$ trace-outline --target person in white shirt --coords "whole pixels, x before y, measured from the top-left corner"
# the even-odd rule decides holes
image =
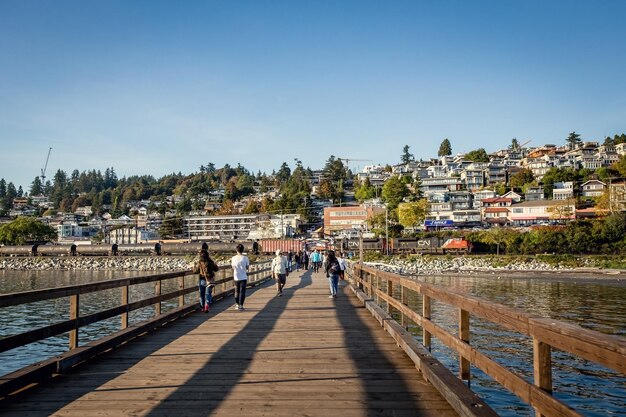
[[[345,272],[344,272],[346,268],[346,261],[343,252],[341,252],[340,251],[338,260],[340,267],[339,276],[340,280],[344,280],[345,278]]]
[[[236,304],[235,309],[244,310],[244,305],[247,281],[247,274],[250,264],[248,257],[243,254],[244,248],[242,244],[238,244],[236,247],[237,255],[231,258],[231,265],[233,269],[233,275],[235,283],[235,294]]]
[[[280,249],[277,249],[275,259],[274,257],[272,261],[271,268],[274,279],[276,279],[277,292],[277,296],[282,296],[282,290],[286,282],[286,278],[288,274],[289,270],[288,264],[288,260],[284,255],[283,257]]]

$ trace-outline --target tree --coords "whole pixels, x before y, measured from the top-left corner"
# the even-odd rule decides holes
[[[446,137],[441,143],[439,148],[438,155],[439,157],[444,156],[448,156],[452,154],[452,150],[450,142]]]
[[[514,174],[510,177],[509,184],[511,187],[521,189],[526,185],[532,183],[535,179],[533,172],[530,169],[524,168]]]
[[[403,164],[407,164],[412,161],[414,160],[414,158],[413,154],[409,153],[409,145],[405,145],[403,148],[403,152],[401,156],[401,163]]]
[[[414,228],[423,223],[428,211],[428,202],[425,198],[418,201],[405,203],[400,203],[397,210],[399,223],[406,228]]]
[[[514,152],[518,152],[520,150],[520,146],[519,141],[515,138],[513,138],[509,147],[510,150]]]
[[[382,192],[382,199],[387,202],[387,206],[389,210],[395,210],[400,202],[407,196],[411,193],[406,186],[398,176],[394,176],[387,180],[384,184]]]
[[[574,131],[569,134],[569,135],[566,140],[568,144],[568,148],[571,150],[575,149],[580,145],[582,144],[581,136]]]
[[[465,155],[465,159],[475,162],[489,162],[489,157],[487,153],[484,148],[480,148],[469,152]]]
[[[376,197],[376,189],[371,183],[369,177],[366,177],[362,184],[355,189],[355,198],[360,202]]]
[[[36,176],[31,184],[30,190],[30,194],[31,196],[35,196],[42,195],[44,190],[43,189],[43,185],[39,176]]]
[[[55,229],[31,217],[18,217],[17,219],[0,227],[0,242],[9,245],[23,245],[27,243],[32,243],[44,241],[51,241],[57,239],[57,233]]]
[[[515,231],[507,228],[495,227],[487,231],[482,234],[482,239],[485,243],[490,244],[496,245],[496,254],[499,255],[500,253],[500,247],[503,246],[506,248],[513,245],[519,234]]]

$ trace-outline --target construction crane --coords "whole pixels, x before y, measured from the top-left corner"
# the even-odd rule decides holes
[[[42,186],[45,185],[45,178],[46,178],[45,174],[47,167],[52,147],[50,147],[48,152],[46,160],[44,166],[41,170],[41,180]]]
[[[346,167],[346,172],[349,168],[349,164],[352,160],[353,163],[355,161],[370,162],[373,160],[367,159],[360,159],[344,157],[337,157],[337,159],[343,162],[345,161]]]

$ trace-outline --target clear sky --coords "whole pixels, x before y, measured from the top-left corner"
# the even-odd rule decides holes
[[[200,1],[0,0],[0,177],[26,190],[43,167],[49,146],[53,148],[46,175],[50,180],[59,168],[67,172],[114,167],[119,177],[142,174],[158,177],[173,172],[192,173],[208,163],[242,165],[253,172],[277,170],[283,161],[294,167],[294,157],[313,169],[321,168],[330,155],[390,164],[399,162],[405,144],[417,159],[435,157],[442,140],[449,137],[454,153],[484,148],[489,152],[508,147],[513,137],[534,147],[548,143],[561,145],[571,130],[581,134],[584,141],[626,132],[626,1],[464,0],[422,0]],[[353,162],[352,169],[371,162]]]

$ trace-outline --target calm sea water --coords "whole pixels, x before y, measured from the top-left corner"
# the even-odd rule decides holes
[[[490,276],[467,275],[417,276],[417,280],[438,285],[512,307],[516,307],[536,315],[557,319],[604,333],[626,337],[626,280],[596,278],[589,276],[556,274],[546,277],[538,274],[521,277],[494,274]],[[626,378],[616,372],[553,349],[553,376],[554,396],[586,416],[626,416]],[[471,344],[493,359],[517,373],[529,382],[533,381],[532,340],[486,321],[471,319]],[[515,396],[500,388],[499,384],[476,368],[472,368],[471,388],[502,416],[535,416],[534,411]],[[457,311],[443,304],[434,302],[431,318],[455,335],[457,331]],[[433,339],[432,353],[456,374],[458,370],[458,356],[446,347]],[[408,301],[421,312],[421,297]],[[412,328],[413,333],[421,340],[421,328]]]
[[[481,297],[485,299],[525,310],[531,313],[572,323],[608,334],[626,336],[626,281],[587,279],[580,276],[553,275],[548,279],[531,275],[523,278],[493,275],[488,277],[467,275],[459,276],[423,276],[417,279]],[[557,351],[553,351],[553,373],[555,396],[587,416],[626,416],[626,378],[610,370],[591,364]],[[532,381],[532,341],[491,324],[473,319],[471,344],[497,361],[516,371],[528,381]],[[0,294],[71,285],[147,274],[146,272],[32,271],[0,271]],[[69,318],[67,299],[62,299],[0,309],[0,337],[40,327]],[[534,411],[478,370],[472,368],[471,388],[484,399],[502,416],[534,416]],[[66,334],[0,354],[0,376],[7,373],[66,351],[69,342]],[[121,294],[119,288],[92,295],[81,296],[81,315],[118,305]],[[119,317],[82,328],[79,339],[84,343],[119,330]],[[456,333],[456,312],[442,304],[434,303],[432,317],[439,324]],[[433,354],[456,373],[459,358],[433,339]],[[131,289],[131,301],[153,295],[153,284],[145,284]],[[132,313],[130,317],[131,324],[153,316],[153,309],[149,307]],[[163,310],[174,308],[176,301],[164,303]],[[420,299],[409,301],[421,312]],[[419,328],[412,328],[417,338],[422,337]],[[195,300],[196,295],[191,293],[186,301]],[[165,284],[163,291],[171,289]],[[186,278],[195,281],[195,277]]]

